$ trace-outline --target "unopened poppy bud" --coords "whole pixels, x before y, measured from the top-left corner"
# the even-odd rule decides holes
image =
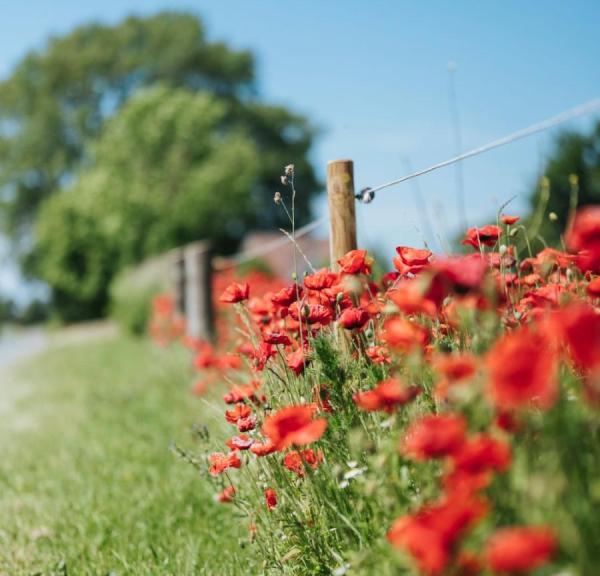
[[[297,281],[297,279],[298,277],[296,272],[292,272],[291,276],[292,280]]]
[[[342,301],[344,296],[343,292],[338,292],[336,295],[336,303],[338,303],[338,304]]]
[[[507,247],[505,244],[501,244],[499,248],[499,251],[500,255],[505,255],[507,251]]]
[[[371,328],[367,328],[364,332],[364,334],[367,339],[371,339],[373,336],[373,331]]]
[[[276,191],[273,199],[275,204],[280,204],[282,200],[282,196],[280,192],[278,191]]]
[[[291,177],[294,173],[294,164],[290,164],[285,167],[284,172],[285,176]]]
[[[576,174],[570,174],[569,177],[569,182],[571,187],[577,187],[579,183],[579,176]]]
[[[509,235],[511,238],[516,236],[519,232],[520,228],[512,228]]]
[[[304,305],[302,308],[302,314],[304,317],[308,317],[310,313],[310,309],[308,305]]]
[[[548,216],[551,222],[556,222],[558,219],[558,217],[556,213],[554,212],[550,212]]]
[[[287,185],[288,184],[288,180],[286,176],[282,175],[280,178],[281,182],[283,185]]]

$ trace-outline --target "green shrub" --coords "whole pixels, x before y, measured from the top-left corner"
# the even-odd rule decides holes
[[[152,301],[156,295],[168,289],[169,265],[169,253],[145,261],[141,265],[127,269],[117,275],[110,287],[110,314],[124,330],[132,334],[140,335],[145,331],[151,309]]]

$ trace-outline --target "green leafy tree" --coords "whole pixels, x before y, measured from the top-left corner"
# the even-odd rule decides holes
[[[108,284],[117,271],[148,256],[199,238],[211,238],[222,245],[235,240],[256,215],[256,205],[248,192],[259,176],[260,153],[256,143],[241,130],[223,131],[222,123],[228,112],[226,103],[206,93],[193,93],[186,90],[157,87],[142,92],[132,99],[106,125],[102,135],[91,148],[89,167],[82,169],[73,185],[54,195],[42,205],[35,230],[36,243],[32,255],[32,268],[52,287],[56,305],[64,318],[71,319],[102,313],[106,304]]]
[[[544,168],[543,177],[531,196],[531,202],[533,214],[529,221],[531,234],[535,237],[541,238],[549,245],[559,245],[561,236],[567,226],[569,218],[576,206],[580,206],[600,203],[600,122],[588,134],[569,131],[561,133],[556,140],[555,147]]]
[[[272,227],[286,223],[272,201],[283,165],[293,162],[303,192],[296,197],[296,217],[299,225],[309,217],[311,200],[320,188],[307,157],[315,132],[306,119],[282,107],[263,104],[257,98],[253,58],[247,51],[234,51],[223,44],[207,41],[200,19],[191,14],[163,13],[148,18],[132,17],[115,26],[94,24],[81,27],[64,37],[51,39],[42,51],[29,53],[0,85],[0,193],[4,232],[12,238],[26,274],[45,279],[53,290],[55,305],[70,318],[97,314],[106,304],[106,283],[121,266],[155,252],[197,238],[214,238],[223,250],[231,249],[249,227]],[[131,108],[128,104],[138,92],[144,92]]]

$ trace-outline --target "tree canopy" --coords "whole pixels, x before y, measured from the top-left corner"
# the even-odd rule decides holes
[[[554,150],[546,162],[541,183],[532,191],[531,200],[533,214],[530,221],[538,236],[550,245],[559,245],[560,236],[567,226],[569,215],[575,205],[580,206],[600,203],[600,122],[587,134],[570,131],[563,132],[556,139]]]
[[[286,223],[272,201],[282,167],[293,161],[302,190],[295,200],[298,225],[309,217],[311,200],[319,188],[308,157],[315,131],[306,119],[282,107],[265,104],[258,97],[252,54],[207,39],[202,23],[195,15],[167,12],[145,18],[133,16],[114,26],[95,24],[83,26],[62,37],[52,38],[43,49],[29,53],[0,84],[0,191],[3,231],[12,238],[26,272],[49,283],[57,306],[70,318],[97,315],[105,306],[107,284],[118,269],[147,255],[195,239],[214,238],[223,250],[232,249],[248,227],[271,227]]]

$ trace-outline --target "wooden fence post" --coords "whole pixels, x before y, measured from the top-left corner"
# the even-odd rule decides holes
[[[338,269],[337,261],[349,251],[357,248],[356,231],[355,201],[353,167],[353,160],[335,160],[327,163],[327,187],[330,218],[330,265],[333,271]]]
[[[194,338],[210,341],[214,340],[214,314],[212,296],[212,247],[209,241],[200,241],[187,245],[183,249],[185,268],[185,318],[188,335]]]
[[[185,312],[185,271],[183,250],[180,248],[176,248],[170,252],[170,289],[175,309],[178,314],[183,316]]]

